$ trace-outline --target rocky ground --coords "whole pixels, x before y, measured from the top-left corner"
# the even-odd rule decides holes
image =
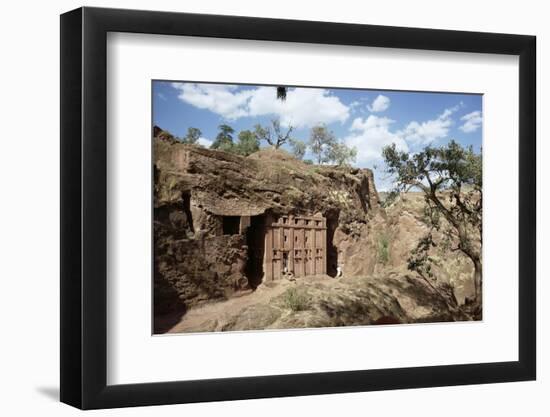
[[[419,278],[412,275],[401,275],[392,273],[384,276],[332,278],[328,276],[310,277],[294,281],[283,280],[261,285],[257,290],[226,301],[209,303],[192,309],[179,320],[168,332],[170,333],[275,329],[328,327],[458,321],[469,319],[456,311],[451,311],[445,299]]]

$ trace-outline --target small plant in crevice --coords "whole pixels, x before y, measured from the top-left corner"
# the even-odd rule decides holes
[[[379,262],[385,265],[389,262],[390,259],[389,240],[387,235],[383,234],[379,239],[378,244],[378,258]]]

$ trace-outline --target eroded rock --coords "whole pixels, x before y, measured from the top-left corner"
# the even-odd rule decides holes
[[[154,159],[155,186],[154,190],[155,288],[163,296],[155,297],[155,312],[171,310],[162,304],[174,304],[174,300],[188,307],[205,301],[225,298],[233,293],[255,287],[262,282],[261,260],[263,248],[253,249],[263,245],[262,216],[268,215],[272,218],[283,215],[312,216],[320,215],[327,219],[327,274],[335,276],[338,264],[348,273],[365,274],[374,271],[377,259],[372,244],[370,223],[375,224],[382,214],[371,170],[328,166],[307,165],[282,150],[265,149],[246,157],[177,142],[161,130],[157,130],[157,135],[154,139]]]

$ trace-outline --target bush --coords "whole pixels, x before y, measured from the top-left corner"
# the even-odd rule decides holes
[[[295,312],[307,310],[310,306],[310,302],[307,293],[300,291],[296,288],[290,288],[283,294],[284,303],[286,307]]]
[[[389,251],[389,240],[387,236],[386,235],[382,235],[379,240],[378,249],[378,255],[379,261],[383,264],[387,264],[389,261],[390,256]]]

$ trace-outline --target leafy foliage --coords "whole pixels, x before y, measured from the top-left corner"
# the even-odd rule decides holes
[[[239,132],[237,144],[233,142],[233,137],[234,129],[227,125],[224,124],[219,126],[220,131],[217,136],[215,141],[210,148],[221,150],[243,156],[247,156],[259,150],[259,141],[254,133],[250,130],[246,130]]]
[[[343,143],[338,142],[334,142],[329,145],[326,150],[326,158],[330,162],[332,162],[339,166],[347,166],[354,162],[358,153],[356,147],[350,148]]]
[[[197,128],[191,127],[189,127],[186,135],[182,140],[183,143],[191,144],[195,144],[198,141],[202,134],[201,130]]]
[[[416,272],[425,279],[434,280],[434,275],[432,269],[434,263],[434,259],[429,254],[431,248],[436,246],[436,245],[433,239],[433,234],[430,232],[420,239],[415,249],[413,249],[410,256],[407,261],[408,263],[408,269]]]
[[[212,149],[218,149],[227,151],[231,151],[231,149],[234,145],[233,140],[234,129],[230,126],[226,124],[222,124],[218,126],[219,131],[220,130],[211,146]]]
[[[307,147],[307,145],[303,142],[299,140],[291,138],[289,142],[292,150],[293,155],[298,159],[300,160],[304,157]]]
[[[253,132],[249,130],[244,130],[239,133],[238,138],[238,143],[233,147],[232,151],[243,156],[247,156],[259,150],[259,141]]]
[[[384,148],[383,153],[388,172],[396,177],[396,192],[418,189],[424,193],[426,206],[424,220],[429,228],[428,234],[419,241],[409,260],[409,269],[414,270],[424,277],[433,278],[432,269],[433,260],[429,256],[429,249],[434,246],[433,231],[441,232],[451,251],[460,251],[468,257],[474,265],[475,303],[481,306],[482,276],[481,249],[482,235],[482,156],[475,153],[472,147],[465,148],[452,140],[448,145],[436,148],[428,146],[422,151],[412,155],[408,153],[397,150],[395,144]]]
[[[357,153],[356,148],[350,148],[336,138],[333,132],[328,130],[325,125],[317,125],[311,129],[309,141],[309,146],[313,154],[316,155],[318,164],[327,163],[333,163],[340,166],[344,165],[348,165],[355,160]]]
[[[313,127],[310,132],[309,145],[313,154],[317,157],[317,164],[325,163],[329,162],[328,156],[326,150],[329,147],[336,143],[336,138],[333,133],[334,132],[328,130],[326,126],[321,124]]]

